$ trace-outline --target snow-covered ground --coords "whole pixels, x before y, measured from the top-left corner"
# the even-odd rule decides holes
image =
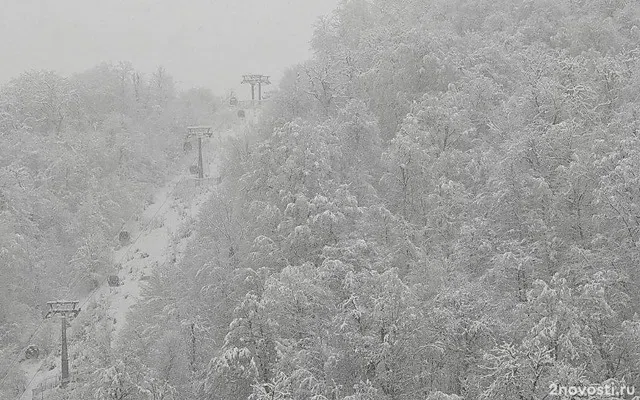
[[[125,324],[128,312],[140,297],[142,283],[153,273],[154,267],[169,261],[173,258],[181,259],[179,252],[183,251],[189,238],[181,238],[177,246],[172,246],[172,239],[184,225],[192,223],[202,205],[207,199],[215,185],[215,179],[218,175],[217,169],[215,145],[217,141],[215,137],[210,144],[203,146],[204,170],[210,179],[198,185],[188,173],[188,168],[193,158],[181,168],[185,173],[177,176],[154,194],[154,200],[139,217],[125,224],[123,228],[130,233],[130,243],[114,250],[113,256],[114,264],[120,266],[118,275],[122,285],[112,288],[105,283],[87,298],[81,300],[80,304],[85,304],[90,299],[105,299],[109,306],[108,317],[113,320],[112,343],[116,343],[120,332]],[[58,358],[53,369],[44,368],[46,360],[27,360],[19,364],[26,377],[31,380],[20,400],[32,400],[32,390],[42,383],[55,382],[55,377],[60,375],[60,362]]]
[[[113,343],[117,343],[118,335],[126,320],[127,313],[140,297],[141,284],[152,274],[155,266],[170,262],[173,257],[178,257],[171,245],[172,236],[176,235],[182,226],[191,222],[192,216],[196,216],[202,204],[208,197],[211,191],[203,185],[199,188],[195,187],[195,181],[189,177],[174,180],[157,195],[154,203],[147,208],[132,231],[132,244],[116,250],[114,258],[121,267],[119,275],[122,285],[115,288],[104,287],[105,296],[110,303],[109,316],[114,322]],[[198,190],[197,195],[186,198],[176,193],[191,189]],[[189,238],[181,238],[177,249],[183,248]]]

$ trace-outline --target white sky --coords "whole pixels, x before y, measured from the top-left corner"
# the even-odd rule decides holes
[[[274,85],[288,66],[310,57],[309,44],[316,17],[330,13],[340,0],[0,0],[0,84],[30,69],[50,69],[65,75],[86,70],[104,61],[131,61],[136,69],[146,73],[153,71],[159,65],[163,65],[182,87],[205,86],[222,95],[230,89],[239,90],[239,98],[250,98],[249,85],[240,86],[241,75],[253,73],[271,75]]]

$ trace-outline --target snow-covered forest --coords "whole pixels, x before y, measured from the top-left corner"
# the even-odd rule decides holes
[[[640,396],[640,4],[634,0],[344,0],[333,14],[318,21],[311,42],[314,57],[290,68],[260,110],[258,124],[236,122],[227,100],[204,89],[178,90],[163,67],[146,77],[127,63],[105,64],[67,78],[50,72],[28,72],[2,86],[0,93],[0,370],[0,399],[19,399],[32,377],[21,368],[25,346],[38,344],[43,359],[59,358],[59,324],[54,321],[32,334],[42,322],[47,300],[70,297],[86,298],[114,269],[113,252],[123,225],[153,202],[153,192],[184,172],[183,132],[188,125],[224,123],[233,130],[217,149],[219,179],[196,215],[180,226],[174,241],[186,239],[178,257],[156,266],[114,339],[106,306],[95,296],[69,328],[69,357],[75,379],[65,388],[46,391],[44,399],[174,400],[252,399],[367,400],[551,399],[551,386],[636,385]],[[587,397],[594,399],[628,399],[632,393]]]

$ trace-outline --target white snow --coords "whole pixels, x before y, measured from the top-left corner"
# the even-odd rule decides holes
[[[149,205],[139,217],[125,224],[123,228],[130,233],[130,244],[114,249],[113,255],[114,265],[121,264],[118,275],[122,285],[111,289],[106,283],[90,295],[92,299],[104,299],[109,303],[108,316],[113,321],[112,344],[117,343],[118,336],[126,321],[127,314],[131,308],[140,298],[141,285],[153,272],[154,267],[169,261],[174,257],[180,259],[179,253],[184,250],[189,237],[182,238],[174,250],[171,246],[172,235],[176,235],[183,225],[191,223],[213,188],[211,180],[206,179],[198,185],[188,173],[188,167],[192,160],[181,167],[184,174],[177,176],[155,193],[153,203]],[[60,374],[60,360],[56,359],[56,367],[50,370],[42,370],[47,359],[23,361],[20,366],[28,379],[33,378],[20,399],[25,400],[32,400],[32,390],[42,383],[53,379]],[[203,146],[203,157],[207,163],[204,168],[210,178],[217,177],[217,158],[212,150],[213,146]],[[80,304],[88,303],[88,298],[82,300]]]
[[[140,297],[141,283],[152,274],[155,266],[170,262],[172,257],[171,250],[171,241],[172,235],[176,235],[183,224],[188,223],[192,215],[196,215],[204,199],[210,194],[210,190],[202,190],[201,195],[191,196],[183,205],[183,199],[176,196],[176,192],[189,185],[191,178],[187,178],[180,180],[175,180],[160,192],[153,204],[145,210],[140,221],[143,226],[138,227],[134,242],[129,246],[116,252],[115,260],[121,260],[122,269],[119,275],[123,285],[110,290],[106,297],[110,302],[109,317],[114,320],[113,343],[116,343],[117,337],[125,322],[127,313]],[[189,239],[184,237],[181,242]]]
[[[227,129],[203,143],[203,152],[205,180],[199,183],[188,172],[188,166],[194,162],[191,156],[179,167],[182,172],[155,193],[153,203],[146,207],[141,215],[124,224],[123,229],[129,231],[131,243],[113,250],[114,265],[121,264],[118,275],[122,283],[119,287],[111,288],[105,283],[87,298],[81,300],[79,304],[84,305],[91,299],[104,299],[109,303],[108,317],[114,320],[111,343],[116,343],[130,309],[140,299],[141,285],[145,278],[151,276],[154,267],[175,259],[179,261],[190,237],[180,238],[176,246],[172,246],[172,234],[175,238],[184,225],[193,224],[200,208],[210,195],[218,175],[218,162],[217,149],[223,138],[237,134],[235,129]],[[58,356],[55,360],[55,368],[48,370],[45,366],[51,366],[51,358],[21,362],[20,367],[30,381],[20,400],[32,400],[32,390],[41,383],[54,381],[60,374],[60,361]],[[257,121],[260,113],[256,110],[247,121],[241,122],[246,126]]]

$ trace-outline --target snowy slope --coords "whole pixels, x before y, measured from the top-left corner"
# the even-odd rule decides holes
[[[131,243],[114,250],[113,259],[116,265],[121,265],[118,275],[122,283],[120,287],[111,288],[105,283],[86,298],[81,300],[80,305],[86,304],[90,299],[104,299],[109,304],[108,317],[113,320],[112,343],[116,343],[120,332],[126,322],[127,313],[140,297],[141,286],[147,277],[151,275],[155,266],[163,264],[174,257],[180,258],[180,254],[173,254],[171,239],[183,225],[191,222],[212,191],[215,179],[206,180],[198,185],[188,173],[188,166],[192,160],[190,156],[189,162],[184,164],[180,170],[186,173],[176,177],[155,193],[153,201],[136,220],[130,221],[122,228],[130,233]],[[53,369],[44,368],[46,360],[24,361],[20,366],[30,383],[20,399],[25,400],[32,400],[32,390],[40,384],[55,381],[55,377],[60,375],[60,361],[58,357]],[[204,170],[211,177],[217,177],[215,145],[203,146]],[[177,247],[178,251],[185,248],[188,238],[182,238]]]
[[[120,249],[116,253],[115,260],[121,260],[122,269],[119,275],[123,285],[116,288],[107,288],[106,298],[110,301],[109,317],[114,320],[113,344],[117,341],[118,334],[122,328],[129,310],[137,301],[140,296],[141,285],[153,272],[154,267],[170,261],[173,256],[171,248],[171,239],[185,223],[189,223],[192,215],[197,215],[198,210],[211,192],[204,187],[196,188],[192,179],[186,178],[172,183],[170,193],[166,190],[159,194],[155,203],[145,210],[140,221],[146,228],[142,228],[136,236],[137,240],[130,246]],[[191,197],[185,202],[176,192],[186,189],[199,190],[199,194]],[[182,238],[183,243],[189,238]]]

